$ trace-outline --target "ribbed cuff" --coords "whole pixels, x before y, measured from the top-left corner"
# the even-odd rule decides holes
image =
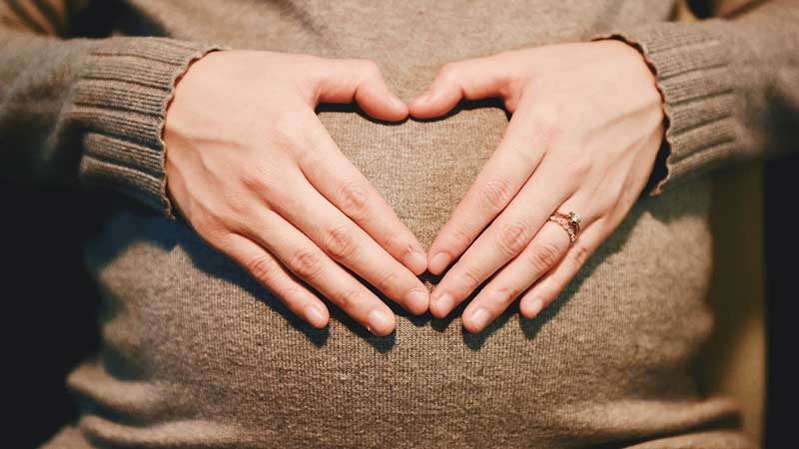
[[[166,110],[172,98],[176,82],[186,71],[192,62],[221,47],[170,39],[145,37],[141,38],[115,38],[104,41],[88,54],[84,69],[74,85],[70,114],[81,125],[83,152],[80,168],[81,181],[108,187],[132,197],[173,219],[172,207],[166,190],[165,158],[166,150],[163,137]]]
[[[666,22],[644,25],[630,30],[616,31],[596,36],[591,40],[617,39],[627,43],[639,50],[655,75],[657,86],[664,100],[665,126],[665,138],[647,189],[650,195],[654,196],[685,179],[702,173],[733,151],[738,144],[739,134],[736,113],[739,103],[730,68],[730,48],[712,32],[707,20],[703,24]]]

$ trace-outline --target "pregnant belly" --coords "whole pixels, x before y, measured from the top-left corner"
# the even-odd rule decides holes
[[[87,248],[86,256],[104,297],[99,323],[104,344],[99,358],[76,369],[68,383],[84,402],[80,428],[95,444],[158,447],[547,447],[634,439],[687,429],[732,413],[728,403],[698,400],[686,366],[710,330],[711,320],[703,302],[711,265],[711,242],[705,218],[709,198],[707,185],[702,181],[639,203],[616,233],[602,246],[553,305],[533,321],[519,317],[516,304],[483,334],[465,334],[456,315],[443,320],[400,314],[396,332],[385,339],[372,336],[335,310],[329,328],[316,331],[294,318],[273,296],[182,224],[121,210],[112,216]],[[498,142],[507,120],[499,108],[467,109],[442,121],[393,125],[374,123],[352,113],[323,112],[321,118],[345,153],[377,187],[422,242],[428,245]]]

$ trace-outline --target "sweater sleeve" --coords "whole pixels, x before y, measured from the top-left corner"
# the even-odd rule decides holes
[[[771,0],[767,1],[752,1],[729,14],[695,22],[665,22],[644,24],[603,34],[594,39],[616,38],[631,44],[641,52],[655,74],[657,85],[663,97],[666,122],[665,138],[647,190],[652,197],[692,177],[706,172],[729,161],[774,156],[796,148],[799,126],[799,3],[795,0]],[[725,9],[729,1],[716,1],[711,8],[716,12]]]
[[[165,38],[138,37],[90,38],[65,38],[65,30],[69,29],[70,1],[8,1],[0,4],[0,177],[28,183],[52,186],[86,185],[112,189],[127,195],[168,216],[173,217],[167,194],[164,161],[165,150],[162,134],[166,108],[172,96],[175,83],[192,61],[217,48],[212,45]]]

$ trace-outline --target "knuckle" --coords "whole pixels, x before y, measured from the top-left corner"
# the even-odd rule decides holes
[[[497,287],[494,293],[495,302],[499,305],[503,305],[511,302],[517,297],[521,294],[521,289],[508,285]]]
[[[267,137],[269,146],[273,148],[280,153],[292,155],[302,155],[307,152],[309,146],[305,135],[299,137],[290,131],[295,130],[297,126],[297,115],[281,114],[273,120],[273,123],[268,132]]]
[[[315,251],[308,249],[299,249],[292,257],[290,261],[290,266],[295,273],[302,279],[310,280],[315,278],[322,272],[322,261],[319,255]]]
[[[562,131],[561,119],[563,111],[561,107],[554,103],[545,103],[536,106],[532,115],[531,123],[534,128],[537,139],[545,146],[550,146],[558,138]]]
[[[266,187],[266,183],[263,171],[262,171],[253,166],[249,167],[244,167],[241,171],[240,176],[240,180],[242,184],[246,189],[257,192],[262,190]]]
[[[537,273],[541,273],[546,271],[556,264],[559,259],[561,254],[561,250],[557,245],[550,243],[541,243],[532,247],[528,253],[528,261]]]
[[[397,281],[398,277],[396,273],[392,271],[389,271],[379,277],[377,282],[375,286],[378,290],[382,292],[386,292],[392,290]]]
[[[281,187],[278,180],[271,180],[263,179],[260,183],[251,185],[253,194],[257,200],[255,203],[249,202],[244,204],[240,204],[240,207],[233,211],[241,214],[240,217],[249,217],[254,216],[254,212],[260,211],[264,208],[272,209],[277,204],[285,201],[286,193],[283,187]]]
[[[504,208],[507,203],[510,199],[512,195],[511,187],[508,181],[503,179],[498,178],[486,182],[479,192],[479,196],[487,207],[492,211],[496,212]]]
[[[511,222],[502,225],[498,233],[497,244],[506,256],[512,256],[517,254],[522,251],[526,244],[528,239],[528,226],[522,222]]]
[[[253,207],[248,196],[229,193],[230,194],[224,194],[227,208],[233,217],[247,217],[252,215]]]
[[[449,240],[453,243],[455,248],[466,248],[469,244],[471,242],[471,238],[467,231],[459,226],[456,226],[450,231],[449,236]]]
[[[411,238],[409,238],[403,231],[396,231],[376,239],[378,243],[385,247],[391,254],[396,254],[402,258],[410,256],[414,251],[414,246]]]
[[[190,218],[191,225],[194,230],[199,234],[205,236],[213,232],[213,230],[216,226],[215,221],[216,221],[213,217],[206,213],[194,213]],[[186,215],[185,211],[183,215]]]
[[[263,283],[268,285],[273,281],[277,273],[277,264],[266,255],[261,255],[263,256],[256,257],[248,261],[246,265],[247,270],[257,279]]]
[[[222,219],[223,218],[211,213],[205,212],[191,216],[191,226],[197,233],[208,240],[216,240],[227,233],[227,226]]]
[[[356,247],[352,232],[346,225],[340,225],[338,226],[332,227],[325,231],[324,242],[324,247],[334,258],[341,259],[345,259],[351,256],[354,252]]]
[[[481,284],[482,280],[473,268],[465,268],[461,274],[461,278],[468,290],[473,290]]]
[[[353,308],[357,303],[357,299],[361,296],[361,291],[355,287],[340,290],[334,293],[330,299],[340,308],[351,313]]]
[[[523,166],[534,167],[538,164],[542,150],[546,151],[548,147],[544,146],[540,147],[531,145],[523,148],[518,148],[511,149],[516,155]],[[542,142],[543,145],[546,145],[546,142]]]
[[[341,209],[349,216],[355,219],[363,218],[367,211],[368,203],[366,190],[361,183],[353,181],[349,181],[341,184],[339,188],[339,195],[341,203]]]
[[[585,156],[578,156],[580,157],[573,158],[570,162],[570,170],[572,179],[581,179],[590,173],[592,166],[592,164],[589,158]]]
[[[576,268],[583,266],[587,261],[590,256],[591,252],[589,248],[584,245],[580,244],[576,244],[574,250],[575,251],[572,260]]]

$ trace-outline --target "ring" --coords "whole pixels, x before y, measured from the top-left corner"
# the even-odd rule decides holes
[[[567,215],[559,212],[556,212],[550,216],[548,220],[558,224],[569,234],[570,243],[574,243],[580,230],[580,225],[582,218],[576,211],[570,211]]]

